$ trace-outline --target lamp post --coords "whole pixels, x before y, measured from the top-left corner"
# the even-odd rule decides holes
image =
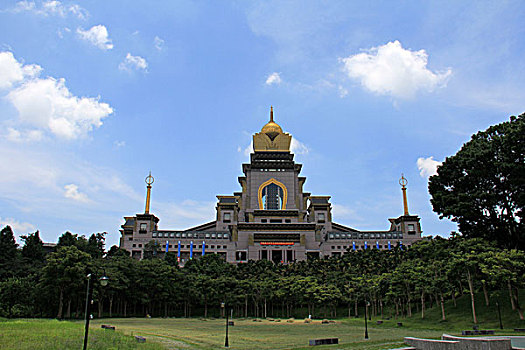
[[[92,294],[92,290],[90,287],[93,276],[91,273],[86,276],[87,278],[87,290],[86,294],[85,315],[85,332],[84,339],[83,350],[87,350],[88,335],[90,319],[90,310]],[[99,280],[102,287],[104,287],[108,284],[109,278],[105,275],[105,271],[104,274]]]
[[[367,322],[367,310],[369,305],[370,307],[370,303],[367,301],[365,301],[365,334],[364,338],[365,340],[369,339],[368,333]]]
[[[226,326],[225,343],[224,347],[229,347],[228,330],[228,328],[229,322],[227,309],[225,307],[225,302],[222,302],[221,305],[221,307],[226,316]]]
[[[496,302],[496,304],[498,312],[499,321],[500,329],[504,329],[503,328],[501,317],[500,307],[499,302]]]

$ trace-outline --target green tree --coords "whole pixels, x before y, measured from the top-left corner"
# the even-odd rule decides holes
[[[12,277],[4,281],[0,282],[0,308],[5,316],[10,317],[33,317],[35,313],[34,304],[34,300],[35,284],[32,275],[28,277]]]
[[[77,246],[77,235],[72,233],[68,231],[67,231],[61,235],[58,240],[57,246],[57,250],[59,247],[66,246]]]
[[[46,265],[43,269],[43,274],[44,284],[53,290],[58,294],[58,307],[57,318],[61,319],[63,315],[64,298],[67,302],[68,310],[66,317],[69,315],[70,308],[75,292],[81,291],[86,282],[86,276],[91,267],[91,255],[81,251],[74,246],[64,246],[57,249],[57,252],[49,254]]]
[[[463,239],[459,238],[457,241],[451,252],[451,258],[449,262],[450,266],[449,268],[458,271],[463,278],[467,280],[471,301],[473,321],[476,325],[477,321],[476,308],[474,295],[476,290],[476,284],[481,283],[483,288],[487,304],[488,304],[488,296],[485,283],[487,279],[487,275],[483,272],[482,267],[494,249],[488,242],[480,238],[472,239]]]
[[[18,256],[17,244],[15,240],[14,234],[10,226],[5,226],[0,232],[0,279],[5,279],[11,276],[15,275],[18,268],[17,264]]]
[[[507,284],[510,299],[513,310],[517,310],[520,320],[524,320],[524,314],[518,298],[519,289],[525,287],[525,252],[512,249],[514,250],[490,251],[480,266],[483,273],[487,275],[489,283],[498,288]]]
[[[104,255],[105,239],[106,234],[107,236],[107,231],[102,233],[95,233],[90,236],[85,247],[85,251],[89,254],[94,258],[100,258]]]
[[[130,252],[124,249],[117,246],[118,245],[113,245],[109,250],[106,255],[108,258],[121,257],[128,257],[130,256]]]
[[[43,265],[45,256],[43,245],[43,243],[39,236],[39,231],[20,237],[24,241],[24,245],[21,254],[25,265],[31,270],[37,270],[32,272],[36,272]]]
[[[500,247],[525,249],[525,222],[524,218],[525,192],[525,135],[525,113],[517,117],[511,117],[509,121],[489,127],[486,131],[477,132],[454,156],[448,157],[429,180],[429,191],[432,197],[431,202],[434,210],[441,218],[446,217],[458,223],[461,234],[469,238],[479,237],[496,242]]]

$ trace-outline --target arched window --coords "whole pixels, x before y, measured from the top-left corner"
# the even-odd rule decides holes
[[[273,183],[271,183],[264,187],[262,191],[262,201],[264,205],[264,210],[278,210],[282,209],[283,205],[283,191],[281,187]]]
[[[259,209],[264,210],[282,210],[286,209],[287,201],[287,190],[284,184],[273,178],[271,178],[260,185],[258,191],[258,199]]]

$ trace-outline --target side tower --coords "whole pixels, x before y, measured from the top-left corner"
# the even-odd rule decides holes
[[[408,206],[407,193],[406,193],[408,181],[402,173],[399,183],[401,186],[404,212],[403,215],[397,218],[393,218],[389,219],[391,226],[390,231],[398,231],[402,233],[404,241],[404,243],[410,245],[416,241],[420,240],[422,232],[420,222],[419,216],[409,214]]]
[[[151,190],[154,179],[150,172],[145,181],[147,185],[146,201],[144,213],[129,217],[124,217],[125,221],[120,230],[121,235],[120,242],[120,247],[129,251],[132,257],[138,259],[143,259],[145,245],[153,239],[153,232],[158,230],[158,226],[159,218],[150,213]]]

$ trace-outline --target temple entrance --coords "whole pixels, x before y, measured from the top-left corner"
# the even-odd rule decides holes
[[[293,251],[291,250],[287,250],[286,253],[286,262],[289,263],[294,261],[293,255]]]
[[[283,260],[283,254],[282,250],[272,250],[271,259],[275,264],[281,263]]]

